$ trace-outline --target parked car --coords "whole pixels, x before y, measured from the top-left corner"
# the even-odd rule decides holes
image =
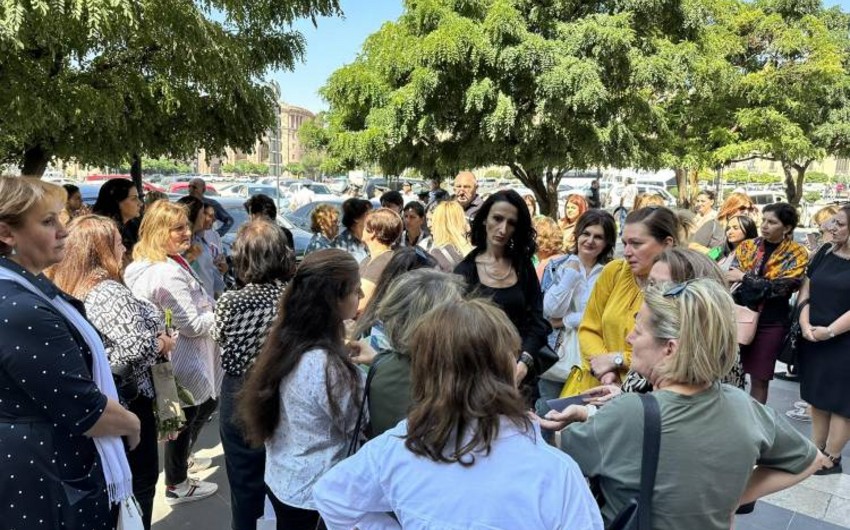
[[[168,193],[177,194],[188,195],[188,186],[189,184],[187,180],[186,182],[177,182],[170,184],[168,189]],[[205,195],[212,196],[219,196],[219,194],[215,187],[210,184],[206,184],[205,189]]]
[[[298,208],[292,212],[283,215],[290,223],[311,234],[311,215],[313,210],[320,204],[330,204],[336,207],[340,214],[340,223],[341,221],[341,207],[344,201],[348,199],[347,197],[336,197],[332,199],[311,202]],[[373,208],[380,208],[380,201],[377,199],[370,199]]]
[[[677,204],[677,199],[663,187],[655,185],[638,183],[637,185],[639,193],[657,194],[663,198],[666,206],[670,208],[675,208]],[[625,205],[630,208],[631,208],[631,205]]]
[[[763,210],[764,206],[778,202],[787,202],[787,198],[784,193],[777,191],[748,191],[747,193],[759,211]]]

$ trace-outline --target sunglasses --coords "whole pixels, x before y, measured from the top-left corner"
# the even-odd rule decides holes
[[[665,297],[675,298],[681,295],[694,280],[688,280],[679,284],[675,285],[666,291],[663,295]]]

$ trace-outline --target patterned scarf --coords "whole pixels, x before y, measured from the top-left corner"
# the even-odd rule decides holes
[[[763,237],[742,241],[737,248],[736,253],[740,268],[744,272],[756,274],[764,267],[764,271],[761,277],[770,280],[789,278],[801,278],[805,271],[809,257],[805,248],[791,239],[784,239],[767,259],[766,266],[764,263],[766,251]]]

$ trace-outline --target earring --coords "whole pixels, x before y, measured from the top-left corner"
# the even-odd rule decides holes
[[[11,249],[9,253],[9,256],[14,256],[18,253],[17,252],[15,247],[11,247]]]

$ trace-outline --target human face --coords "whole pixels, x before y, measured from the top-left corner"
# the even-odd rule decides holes
[[[632,347],[631,369],[648,379],[651,383],[656,384],[654,373],[666,357],[670,356],[675,350],[675,341],[671,339],[660,339],[656,338],[650,324],[651,314],[646,304],[642,304],[636,318],[634,327],[627,337],[627,341]]]
[[[791,228],[785,226],[776,216],[774,212],[764,212],[761,227],[761,234],[766,240],[772,243],[777,243],[782,241],[786,236],[790,232]]]
[[[123,220],[126,222],[132,219],[139,217],[141,209],[142,203],[139,198],[137,188],[133,187],[129,191],[128,196],[123,200],[119,202],[119,209]]]
[[[82,200],[81,195],[78,191],[68,196],[67,203],[67,209],[73,212],[79,210],[82,206]]]
[[[38,276],[46,268],[61,261],[64,255],[64,246],[67,233],[64,226],[59,219],[59,215],[64,206],[61,200],[48,199],[35,206],[24,216],[23,223],[18,227],[12,227],[5,223],[0,223],[0,238],[5,243],[15,249],[16,255],[10,258],[33,274]]]
[[[580,258],[585,257],[591,259],[594,263],[598,261],[601,254],[606,247],[604,230],[601,225],[592,225],[584,228],[581,234],[578,234],[577,241],[577,251]]]
[[[493,204],[487,217],[485,223],[487,246],[491,248],[498,248],[503,249],[509,244],[514,234],[518,218],[518,209],[508,202],[501,201]]]
[[[827,222],[829,233],[832,238],[832,242],[838,247],[846,246],[848,243],[848,239],[850,236],[850,228],[848,228],[848,219],[846,215],[843,211],[840,211]]]
[[[188,185],[188,191],[189,195],[194,196],[198,198],[203,198],[205,190],[205,183],[200,182],[196,181],[191,181]]]
[[[745,233],[739,222],[738,218],[732,218],[728,223],[726,229],[726,237],[728,242],[734,246],[738,244],[745,239]]]
[[[454,185],[454,191],[456,200],[460,203],[462,207],[466,208],[473,199],[477,191],[477,185],[475,177],[470,173],[461,173],[455,178]]]
[[[204,220],[203,230],[211,230],[215,221],[215,213],[213,208],[208,206],[204,208],[203,216]]]
[[[629,264],[634,275],[638,278],[647,278],[654,261],[659,254],[672,245],[672,238],[659,243],[649,232],[644,224],[639,222],[624,225],[622,240],[624,245],[623,255]]]
[[[710,211],[714,204],[714,203],[707,195],[703,194],[699,194],[695,200],[695,206],[696,212],[701,215],[705,215]]]
[[[186,216],[181,216],[175,224],[170,227],[169,238],[166,245],[166,250],[167,254],[172,255],[180,254],[188,250],[191,245],[192,232],[191,227]]]
[[[654,263],[649,274],[649,281],[650,285],[658,285],[663,283],[672,281],[672,272],[668,263],[659,261]]]
[[[566,203],[565,209],[565,213],[567,221],[571,222],[575,222],[579,215],[579,207],[574,203],[570,201]]]
[[[352,292],[342,297],[339,302],[339,308],[341,316],[343,320],[350,320],[355,318],[357,314],[359,303],[364,296],[359,279],[358,279],[356,287]]]
[[[421,228],[424,221],[424,219],[417,214],[415,210],[409,209],[404,212],[404,220],[405,226],[408,232],[414,234],[418,234],[421,232]]]

